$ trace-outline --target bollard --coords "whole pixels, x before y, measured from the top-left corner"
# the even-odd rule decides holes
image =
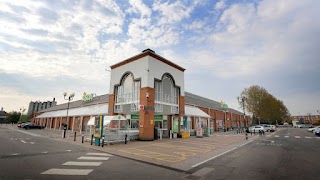
[[[255,134],[255,128],[254,130],[254,136]]]
[[[84,133],[82,133],[82,143],[84,143]]]
[[[93,142],[93,133],[91,136],[91,146]]]
[[[252,135],[252,130],[251,132],[251,137]]]
[[[74,132],[74,141],[76,141],[76,132]]]
[[[102,139],[101,146],[104,147],[104,137],[102,137]]]
[[[66,136],[66,130],[64,128],[63,137],[64,139]]]
[[[248,140],[248,134],[246,132],[246,140]]]
[[[125,144],[127,144],[127,134],[125,134]]]

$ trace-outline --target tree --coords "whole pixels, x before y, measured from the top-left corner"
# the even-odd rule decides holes
[[[11,123],[14,122],[12,123],[17,123],[19,121],[21,113],[19,112],[13,111],[9,113],[8,121]]]
[[[255,85],[248,88],[246,88],[242,91],[240,96],[245,99],[245,103],[243,104],[239,102],[241,107],[245,106],[245,108],[248,112],[253,114],[253,116],[258,118],[259,125],[261,121],[266,122],[270,124],[275,124],[278,120],[281,121],[285,118],[290,116],[290,114],[288,110],[284,104],[283,101],[277,99],[277,98],[270,94],[268,92],[265,88]]]

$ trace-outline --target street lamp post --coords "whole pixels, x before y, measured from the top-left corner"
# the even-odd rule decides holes
[[[22,115],[23,113],[26,109],[23,107],[21,108],[20,109],[21,113],[20,114],[19,122],[21,122]]]
[[[67,113],[66,120],[67,122],[66,129],[64,129],[64,139],[65,137],[65,131],[68,130],[69,126],[68,128],[69,124],[68,113],[70,101],[73,100],[73,99],[75,95],[75,93],[72,93],[68,96],[70,97],[67,97],[67,93],[65,92],[62,94],[64,95],[64,99],[67,100],[68,100]]]
[[[246,97],[242,96],[241,97],[237,97],[239,103],[243,103],[242,104],[244,115],[244,124],[246,130],[247,128],[246,124],[245,111],[245,105]]]
[[[311,113],[307,113],[307,114],[309,118],[309,123],[312,124],[314,123],[312,122],[311,121]]]

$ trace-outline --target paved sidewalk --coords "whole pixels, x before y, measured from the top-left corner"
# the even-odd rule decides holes
[[[157,165],[175,169],[182,171],[187,171],[205,162],[221,155],[227,152],[232,151],[260,137],[258,134],[252,136],[248,133],[248,141],[245,137],[245,133],[237,134],[236,131],[232,131],[215,133],[209,137],[198,138],[192,137],[185,139],[181,138],[173,139],[166,139],[151,141],[133,141],[126,143],[128,144],[121,143],[110,145],[105,145],[102,147],[93,145],[89,142],[82,143],[81,134],[77,132],[76,142],[74,139],[74,134],[70,134],[69,138],[62,139],[62,135],[63,131],[61,130],[46,129],[40,130],[25,130],[23,129],[19,130],[16,126],[8,127],[8,128],[29,134],[32,133],[58,140],[76,144],[95,149],[97,150],[124,157]],[[90,136],[86,135],[85,138],[90,139]]]

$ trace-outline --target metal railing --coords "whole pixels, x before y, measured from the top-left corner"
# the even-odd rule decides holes
[[[156,92],[155,94],[156,98],[155,96],[155,101],[159,102],[160,103],[164,103],[177,105],[178,103],[178,98],[177,96],[173,96],[168,94],[165,94],[160,92]]]
[[[135,102],[139,102],[140,100],[140,91],[134,93],[130,93],[124,94],[116,95],[115,99],[115,103],[116,105],[123,104],[130,104]]]
[[[137,140],[139,136],[139,130],[123,129],[118,129],[114,128],[116,129],[109,129],[105,130],[105,136],[104,143],[108,144],[113,143],[127,142]]]

